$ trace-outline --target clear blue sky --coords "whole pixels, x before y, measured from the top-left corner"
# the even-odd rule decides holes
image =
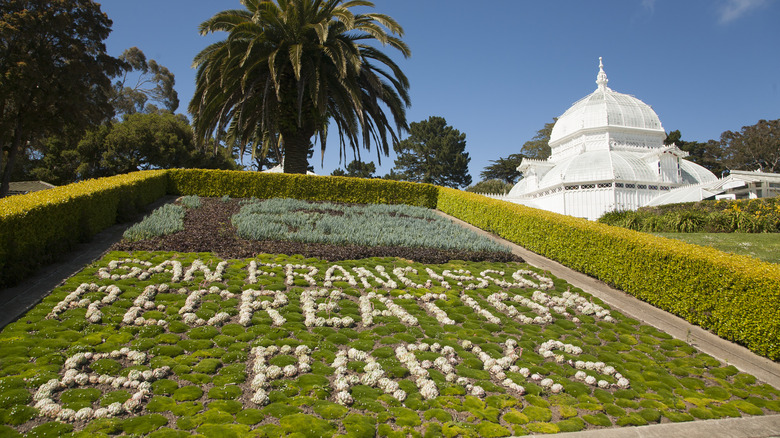
[[[413,55],[406,60],[389,50],[410,79],[412,105],[406,114],[410,123],[442,115],[450,125],[466,134],[471,173],[474,183],[488,162],[517,152],[543,125],[564,112],[574,102],[595,90],[599,56],[603,57],[611,89],[635,96],[655,108],[666,131],[681,130],[684,141],[718,139],[724,130],[737,130],[760,119],[780,119],[780,0],[493,0],[481,2],[458,0],[375,0],[375,11],[393,16],[405,29],[404,41],[410,46]],[[124,49],[135,46],[173,72],[181,104],[177,112],[185,112],[194,91],[195,71],[190,66],[195,55],[213,41],[224,39],[226,34],[199,36],[198,25],[219,11],[241,7],[238,0],[104,0],[101,7],[113,21],[113,31],[107,42],[109,53],[117,57]],[[339,165],[337,137],[330,135],[324,166],[320,166],[318,146],[314,161],[316,174],[328,174]],[[393,152],[378,167],[377,175],[385,175],[393,165]],[[361,151],[363,160],[377,162],[376,152]]]

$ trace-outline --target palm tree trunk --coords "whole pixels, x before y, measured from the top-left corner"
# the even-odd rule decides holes
[[[307,133],[302,129],[294,132],[286,132],[282,133],[284,153],[284,165],[283,169],[284,173],[302,174],[306,174],[308,166],[308,149],[313,132]]]

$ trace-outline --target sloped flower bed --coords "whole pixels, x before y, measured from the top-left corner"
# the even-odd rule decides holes
[[[767,414],[780,411],[780,392],[668,335],[629,318],[558,279],[523,264],[520,258],[494,248],[476,251],[460,246],[444,250],[421,246],[382,246],[245,239],[232,223],[242,207],[238,200],[188,197],[180,231],[136,241],[123,240],[101,261],[89,266],[0,333],[0,436],[87,436],[126,435],[160,437],[209,436],[446,436],[493,437]],[[244,222],[272,220],[293,232],[356,227],[355,223],[331,223],[331,216],[366,216],[362,208],[283,201],[258,206],[251,200]],[[419,222],[408,229],[418,229],[434,218],[428,211],[369,208],[391,217],[404,230],[403,218]],[[379,217],[363,223],[364,229],[388,218]]]
[[[69,280],[35,308],[0,332],[0,434],[7,436],[112,435],[187,436],[194,432],[208,436],[281,436],[297,433],[303,436],[497,436],[764,414],[780,411],[780,392],[653,328],[626,317],[562,281],[517,262],[452,262],[426,265],[396,258],[377,258],[334,262],[297,256],[261,255],[248,259],[223,259],[208,254],[115,251]]]

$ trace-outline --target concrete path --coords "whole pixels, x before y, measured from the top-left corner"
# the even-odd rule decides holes
[[[750,374],[776,388],[780,388],[780,364],[755,354],[748,349],[723,339],[714,334],[612,287],[603,282],[562,265],[442,212],[437,213],[479,234],[511,247],[513,253],[525,259],[528,264],[547,271],[603,301],[626,315],[655,327],[742,371]],[[693,437],[709,438],[730,437],[780,437],[780,415],[699,421],[687,423],[670,423],[637,427],[628,427],[559,434],[555,437],[580,437],[584,438],[609,437]]]
[[[589,431],[555,434],[554,438],[668,438],[672,437],[691,438],[775,438],[780,437],[780,414],[771,416],[734,418],[715,420],[702,420],[683,423],[668,423],[644,426],[593,430]]]

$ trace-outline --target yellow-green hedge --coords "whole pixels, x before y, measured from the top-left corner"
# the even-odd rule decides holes
[[[432,185],[374,179],[322,176],[280,174],[236,171],[190,169],[176,169],[169,172],[170,185],[169,193],[185,195],[197,195],[207,197],[219,197],[225,195],[235,198],[272,198],[277,197],[310,200],[374,204],[380,203],[393,204],[405,204],[435,208],[438,189]]]
[[[677,241],[504,202],[457,190],[440,188],[437,208],[442,211],[579,271],[597,278],[643,300],[714,332],[721,337],[744,345],[753,351],[774,360],[780,359],[780,266],[744,256],[734,255]]]
[[[116,222],[118,215],[130,213],[164,195],[167,188],[166,171],[145,171],[105,178],[90,180],[37,192],[0,199],[0,285],[13,284],[43,264],[50,262],[60,253],[79,241],[84,240]]]

